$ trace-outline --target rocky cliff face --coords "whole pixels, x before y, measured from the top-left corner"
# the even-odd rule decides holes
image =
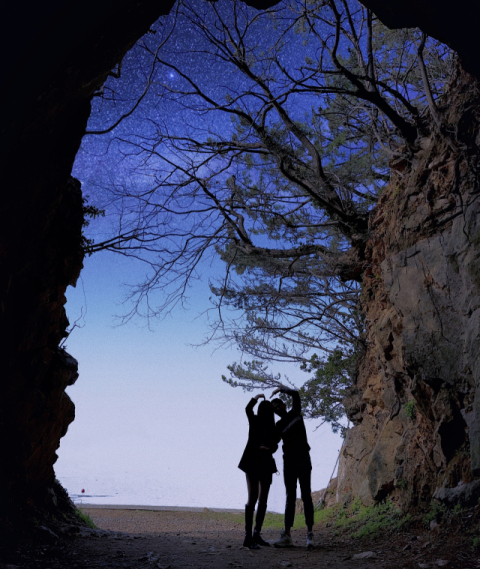
[[[81,241],[83,219],[80,183],[72,177],[57,198],[53,212],[49,217],[41,237],[42,250],[40,255],[30,259],[24,270],[28,277],[28,283],[22,278],[23,274],[10,275],[2,305],[3,319],[10,319],[14,324],[2,341],[9,355],[3,377],[3,390],[0,404],[2,463],[0,474],[1,501],[0,520],[18,518],[27,508],[55,509],[60,500],[68,510],[69,506],[55,480],[53,468],[60,439],[74,418],[74,406],[64,390],[77,379],[77,362],[59,346],[69,323],[64,310],[66,286],[75,284],[83,264]],[[21,292],[20,306],[13,302]]]
[[[354,425],[347,436],[340,460],[337,495],[340,501],[357,494],[366,504],[392,495],[402,506],[416,506],[430,500],[433,494],[450,496],[448,489],[459,485],[468,490],[467,484],[480,474],[480,205],[479,182],[480,103],[477,82],[460,71],[446,98],[448,104],[442,109],[446,135],[434,134],[423,137],[416,153],[410,158],[391,164],[394,174],[371,218],[371,237],[367,247],[367,263],[362,301],[366,322],[366,355],[361,364],[357,383],[347,399],[347,412]]]

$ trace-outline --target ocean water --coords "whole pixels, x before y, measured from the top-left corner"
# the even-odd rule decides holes
[[[57,477],[76,504],[94,504],[170,506],[243,509],[247,498],[245,475],[237,467],[245,442],[242,437],[234,441],[226,432],[217,438],[216,448],[222,451],[211,453],[211,440],[207,435],[191,442],[176,445],[161,439],[151,441],[146,445],[145,440],[125,437],[122,444],[117,440],[108,440],[108,432],[104,432],[105,441],[101,433],[93,440],[83,434],[82,441],[72,433],[71,437],[62,443],[59,459],[55,467]],[[307,423],[313,468],[312,473],[312,490],[318,490],[326,486],[331,476],[341,442],[326,426],[316,431],[311,424]],[[282,454],[280,449],[275,455],[279,475],[274,475],[268,502],[268,510],[281,513],[284,509],[285,493],[282,471],[283,463]],[[77,424],[77,431],[81,436],[82,426]],[[153,446],[157,452],[148,452]]]
[[[67,490],[71,498],[77,505],[88,504],[163,506],[203,507],[212,508],[242,509],[246,500],[246,485],[243,473],[239,476],[235,476],[230,485],[211,484],[207,485],[200,481],[197,486],[185,486],[171,481],[160,481],[160,476],[142,476],[140,481],[134,473],[126,472],[119,476],[93,476],[87,473],[67,476],[59,476],[59,480]],[[284,490],[282,477],[275,475],[269,498],[269,511],[283,512],[284,502]]]

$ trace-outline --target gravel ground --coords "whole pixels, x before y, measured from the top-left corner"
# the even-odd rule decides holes
[[[267,546],[253,552],[243,547],[243,520],[241,514],[215,511],[161,511],[84,508],[81,509],[92,518],[99,529],[95,530],[67,527],[60,539],[50,536],[47,529],[40,544],[11,551],[4,559],[0,554],[0,569],[191,569],[307,569],[436,569],[441,566],[450,569],[472,569],[480,567],[479,555],[463,544],[450,528],[438,528],[436,532],[422,531],[397,532],[368,540],[353,540],[334,535],[331,528],[315,526],[316,547],[310,551],[305,548],[305,530],[295,530],[292,534],[295,547],[287,550]],[[278,538],[279,529],[267,529],[262,534],[265,539],[273,541]]]

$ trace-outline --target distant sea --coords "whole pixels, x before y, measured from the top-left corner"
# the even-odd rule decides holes
[[[168,506],[243,509],[247,499],[246,476],[237,466],[245,445],[248,426],[243,410],[239,404],[220,405],[214,401],[213,409],[204,404],[195,406],[195,402],[185,397],[182,405],[159,399],[132,401],[133,395],[125,403],[106,398],[92,398],[89,408],[83,412],[79,404],[79,417],[72,425],[67,436],[62,441],[55,466],[56,475],[76,504]],[[327,484],[336,461],[341,443],[340,437],[332,433],[328,425],[323,425],[318,431],[310,421],[306,425],[311,448],[312,470],[312,490],[319,490]],[[284,511],[285,493],[283,474],[274,475],[268,502],[268,510],[278,512]],[[283,471],[282,452],[280,448],[275,455],[278,471]],[[199,409],[203,414],[199,420],[190,420]],[[238,395],[233,389],[226,394]],[[161,409],[158,400],[165,406]]]
[[[57,473],[57,477],[68,492],[72,500],[80,507],[82,503],[89,504],[169,506],[225,508],[243,509],[247,496],[247,490],[243,474],[239,471],[238,476],[235,472],[235,482],[222,486],[214,485],[210,487],[204,482],[196,488],[183,486],[171,482],[167,484],[160,482],[159,477],[144,476],[140,479],[136,476],[127,472],[119,476],[97,476],[86,473],[78,474]],[[274,476],[269,498],[268,507],[270,511],[282,512],[284,508],[285,493],[282,476]]]

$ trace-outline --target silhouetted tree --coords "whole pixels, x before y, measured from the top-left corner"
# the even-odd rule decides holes
[[[362,317],[358,309],[358,298],[366,265],[363,252],[368,236],[369,213],[389,178],[389,160],[410,159],[421,138],[432,128],[443,129],[436,102],[453,68],[452,55],[445,47],[413,30],[389,31],[357,2],[344,0],[287,1],[263,13],[239,3],[180,1],[175,12],[176,25],[189,34],[188,58],[174,32],[163,35],[161,50],[152,33],[137,49],[149,58],[148,97],[142,92],[136,113],[142,117],[141,128],[132,131],[121,108],[112,124],[92,130],[91,134],[109,132],[110,141],[131,171],[130,179],[115,179],[104,185],[107,212],[116,212],[118,225],[112,237],[89,245],[89,252],[107,249],[144,260],[151,268],[145,280],[132,289],[133,308],[126,318],[140,313],[155,317],[183,299],[190,281],[198,276],[199,267],[206,257],[219,256],[225,263],[225,275],[210,286],[218,316],[213,325],[216,336],[236,343],[253,361],[231,366],[230,384],[250,389],[257,386],[276,386],[282,380],[268,371],[265,361],[294,361],[316,374],[304,387],[306,414],[339,424],[344,389],[351,380],[356,355],[362,348]],[[162,119],[162,112],[169,107],[181,112],[181,120]],[[163,303],[152,306],[152,293],[160,288],[165,294]],[[212,82],[211,68],[215,68],[217,80]]]

